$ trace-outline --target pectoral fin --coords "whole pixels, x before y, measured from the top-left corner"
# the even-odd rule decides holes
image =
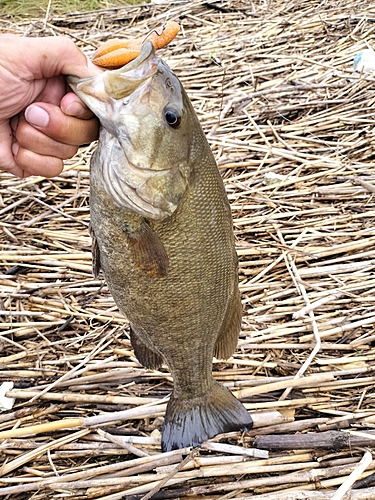
[[[169,259],[165,249],[159,238],[156,234],[144,220],[135,231],[128,228],[124,228],[128,247],[134,264],[139,270],[154,277],[163,277],[167,276]]]
[[[95,234],[91,225],[90,226],[90,233],[92,240],[92,271],[95,278],[97,277],[99,273],[101,268],[100,261],[100,252],[99,248]]]

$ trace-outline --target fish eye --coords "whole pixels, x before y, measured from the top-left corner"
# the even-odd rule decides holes
[[[179,126],[181,122],[181,117],[174,109],[170,108],[165,108],[164,112],[164,116],[166,121],[169,126],[175,129],[177,129]]]

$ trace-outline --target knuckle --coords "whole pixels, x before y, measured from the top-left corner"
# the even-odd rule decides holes
[[[71,158],[76,154],[78,150],[78,146],[76,146],[66,145],[63,152],[61,156],[61,159],[66,160]]]

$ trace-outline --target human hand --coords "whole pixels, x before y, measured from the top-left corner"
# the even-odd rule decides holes
[[[40,175],[46,177],[57,176],[63,169],[63,160],[72,157],[76,152],[79,145],[95,140],[98,135],[98,121],[91,112],[74,93],[70,92],[63,75],[75,75],[82,78],[102,71],[89,62],[85,56],[70,39],[63,37],[29,38],[12,35],[1,35],[0,43],[0,168],[22,178],[31,175]]]

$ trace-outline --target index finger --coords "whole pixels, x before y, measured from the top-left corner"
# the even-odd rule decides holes
[[[47,103],[34,103],[26,109],[25,116],[27,120],[35,129],[40,131],[48,137],[64,144],[73,145],[77,146],[91,142],[98,138],[99,123],[96,117],[89,110],[81,112],[88,119],[78,118],[75,116],[69,116],[62,111],[59,106]],[[31,111],[33,107],[41,108],[47,112],[49,118],[47,123],[43,126],[38,126],[30,120],[31,115]],[[32,130],[28,132],[31,134]]]
[[[60,105],[61,109],[65,115],[74,117],[82,119],[88,119],[93,118],[94,114],[78,96],[72,92],[70,92],[63,96]]]

